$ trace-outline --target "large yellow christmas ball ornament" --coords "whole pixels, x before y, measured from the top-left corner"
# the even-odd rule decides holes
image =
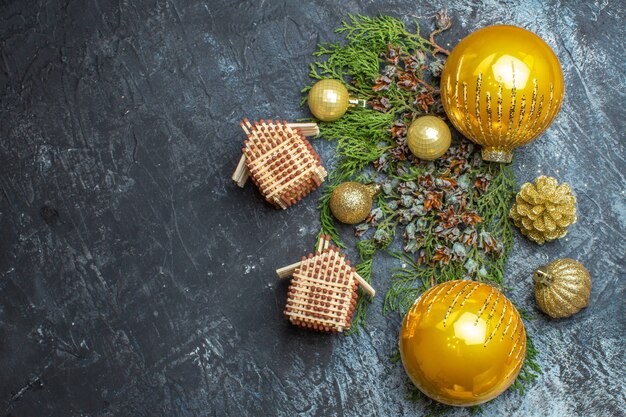
[[[416,157],[425,160],[433,160],[442,156],[448,149],[451,143],[451,133],[449,128],[443,120],[434,116],[422,116],[411,123],[407,133],[407,143],[410,150]]]
[[[471,406],[491,400],[507,389],[515,380],[525,359],[526,345],[525,329],[519,314],[513,305],[498,289],[484,283],[458,280],[437,285],[421,295],[406,315],[403,322],[399,342],[402,361],[406,371],[413,382],[422,392],[431,398],[442,403],[455,406]]]
[[[543,40],[531,32],[518,27],[501,25],[483,28],[470,34],[457,45],[448,58],[441,79],[441,93],[444,109],[454,126],[465,136],[483,147],[483,160],[509,163],[512,159],[512,150],[533,140],[550,125],[561,108],[564,91],[564,82],[560,64],[555,54]]]
[[[324,79],[315,83],[309,92],[308,97],[308,103],[311,113],[318,119],[322,121],[335,121],[344,115],[350,104],[350,99],[348,91],[343,83],[334,79]]]

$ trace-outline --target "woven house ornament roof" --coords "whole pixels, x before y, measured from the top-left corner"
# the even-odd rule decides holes
[[[319,129],[316,123],[289,123],[276,120],[275,122],[262,120],[253,125],[246,118],[240,124],[247,136],[243,153],[232,179],[242,188],[249,177],[252,179],[265,199],[276,207],[284,209],[294,204],[321,185],[328,173],[321,164],[320,158],[306,139],[304,135],[315,135],[319,133]]]
[[[355,272],[355,268],[350,266],[350,262],[338,248],[330,244],[330,237],[321,235],[316,252],[303,257],[301,261],[277,270],[279,278],[293,277],[289,287],[287,301],[284,313],[294,325],[319,331],[340,332],[350,328],[357,297],[357,290],[360,284],[369,295],[375,296],[375,290]]]

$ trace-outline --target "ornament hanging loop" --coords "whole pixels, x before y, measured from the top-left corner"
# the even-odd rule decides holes
[[[380,183],[369,183],[371,184],[366,184],[366,186],[372,198],[373,199],[379,195],[382,189],[382,187]]]
[[[367,102],[366,100],[353,97],[350,97],[348,103],[349,101],[349,107],[360,107],[364,108],[367,106]]]
[[[491,147],[487,147],[482,149],[482,156],[483,160],[491,162],[508,163],[512,162],[513,155],[511,151],[499,149]]]
[[[544,266],[543,266],[538,268],[535,272],[533,276],[535,283],[544,285],[548,286],[551,284],[552,280],[552,275],[548,272],[546,267]]]

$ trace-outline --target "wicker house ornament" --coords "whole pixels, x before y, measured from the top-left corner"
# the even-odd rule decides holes
[[[321,235],[316,253],[303,257],[301,261],[277,270],[278,278],[284,278],[293,275],[288,291],[287,303],[284,313],[292,323],[298,326],[319,331],[340,332],[350,328],[356,302],[358,297],[357,292],[359,285],[371,296],[375,296],[375,290],[361,277],[356,273],[355,268],[350,266],[350,261],[345,259],[345,255],[336,247],[330,244],[330,237]]]
[[[327,174],[320,161],[319,157],[304,136],[316,135],[320,132],[316,123],[291,123],[276,121],[275,122],[262,120],[253,125],[245,118],[240,124],[247,136],[243,153],[232,179],[242,188],[249,177],[251,178],[267,201],[277,207],[284,209],[294,204],[321,185]]]

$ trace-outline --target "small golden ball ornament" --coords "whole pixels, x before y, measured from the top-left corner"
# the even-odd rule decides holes
[[[402,361],[408,375],[417,388],[429,397],[439,402],[454,406],[471,406],[491,400],[507,389],[514,381],[522,367],[526,351],[526,335],[524,325],[519,314],[511,302],[496,288],[484,283],[457,279],[434,286],[419,297],[405,316],[401,328],[399,344]]]
[[[334,79],[324,79],[315,83],[308,93],[308,103],[311,113],[319,120],[328,122],[337,120],[343,116],[350,104],[350,97],[347,89],[343,83]]]
[[[565,236],[569,226],[577,221],[576,212],[576,199],[567,183],[559,185],[557,180],[552,177],[540,176],[532,183],[523,184],[509,213],[514,223],[527,238],[541,245],[545,243]]]
[[[407,133],[407,141],[410,151],[417,157],[424,160],[434,160],[442,156],[449,149],[451,142],[451,133],[449,127],[441,118],[434,116],[422,116],[413,121],[410,126]]]
[[[592,283],[590,274],[583,264],[575,260],[565,258],[554,261],[537,269],[534,274],[534,293],[537,304],[542,311],[553,318],[563,318],[571,316],[589,305]]]
[[[564,92],[564,81],[560,64],[557,57],[545,41],[530,31],[514,26],[498,25],[484,28],[471,33],[456,46],[448,57],[442,74],[440,88],[444,109],[452,124],[466,137],[483,147],[482,154],[484,160],[497,162],[511,162],[513,149],[532,141],[552,123],[561,108]]]
[[[367,217],[372,209],[373,199],[375,195],[379,192],[380,186],[374,184],[366,185],[355,182],[344,182],[335,188],[332,193],[329,204],[331,212],[336,219],[343,223],[350,224],[355,224],[363,222]]]

